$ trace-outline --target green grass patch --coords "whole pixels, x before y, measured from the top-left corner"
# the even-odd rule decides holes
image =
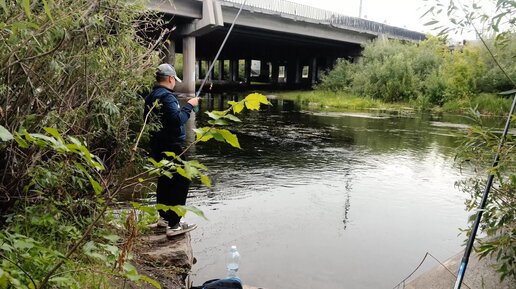
[[[314,111],[329,111],[370,110],[385,110],[408,111],[425,111],[455,113],[463,114],[476,107],[481,114],[488,115],[505,115],[509,110],[512,103],[512,97],[507,98],[494,94],[483,93],[466,99],[458,99],[449,101],[441,106],[434,106],[424,99],[418,99],[407,102],[386,102],[382,100],[358,96],[345,92],[336,92],[321,90],[314,90],[312,91],[296,91],[275,93],[275,95],[283,99],[292,100],[296,101],[302,109]]]
[[[390,103],[367,97],[361,97],[350,94],[346,92],[336,92],[320,90],[315,90],[311,91],[297,91],[276,93],[277,96],[283,99],[293,100],[298,102],[302,109],[317,111],[332,111],[355,110],[368,110],[372,109],[383,110],[412,110],[412,106],[407,103]]]
[[[488,115],[505,115],[509,112],[512,101],[512,97],[502,97],[495,94],[483,93],[472,97],[468,99],[460,99],[446,102],[441,108],[443,112],[466,113],[471,108],[476,108],[481,114]]]

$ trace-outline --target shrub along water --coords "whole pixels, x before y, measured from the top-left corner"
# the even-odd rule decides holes
[[[345,92],[390,102],[406,102],[413,101],[422,109],[428,109],[432,106],[445,106],[448,102],[468,104],[470,99],[475,99],[479,93],[486,92],[495,93],[511,88],[511,84],[497,67],[483,47],[473,43],[453,48],[448,47],[443,39],[436,37],[430,37],[421,43],[402,43],[398,41],[382,39],[365,44],[362,57],[355,62],[351,63],[347,60],[341,59],[337,62],[335,68],[322,76],[320,84],[315,89],[337,92]],[[511,62],[516,56],[516,35],[510,35],[507,46],[497,46],[491,45],[510,75],[516,78],[516,68]],[[482,102],[487,111],[496,113],[498,109],[490,110],[504,100],[500,101],[495,97],[481,96]],[[488,105],[489,100],[494,103]]]
[[[138,273],[131,263],[131,249],[135,243],[138,231],[156,216],[156,209],[171,210],[182,216],[188,211],[204,216],[197,208],[182,206],[148,206],[138,203],[117,213],[112,213],[117,198],[123,191],[140,189],[160,175],[171,176],[175,171],[189,179],[199,179],[205,186],[210,186],[210,180],[205,174],[206,168],[196,160],[184,161],[179,156],[169,155],[175,160],[149,161],[144,150],[149,131],[158,127],[159,123],[143,123],[143,99],[137,92],[144,92],[151,86],[159,60],[160,48],[168,37],[167,26],[159,16],[149,11],[139,1],[39,0],[0,1],[0,161],[0,284],[0,288],[32,289],[55,288],[114,288],[118,284],[132,282],[139,286],[144,282],[160,288],[158,282]],[[221,127],[241,120],[234,115],[245,109],[256,110],[269,101],[263,95],[251,94],[241,101],[230,101],[228,110],[208,112],[210,126],[196,129],[198,142],[214,139],[240,149],[237,137]]]
[[[101,219],[103,203],[110,201],[106,196],[117,183],[119,176],[127,174],[127,169],[136,171],[144,159],[137,154],[133,166],[127,165],[132,157],[131,148],[134,139],[141,126],[143,110],[141,99],[135,92],[144,90],[151,85],[158,54],[154,48],[168,32],[160,28],[163,23],[136,1],[39,0],[35,1],[0,1],[0,148],[0,288],[108,288],[111,276],[125,277],[137,282],[144,280],[146,276],[139,276],[126,260],[125,248],[129,248],[132,241],[115,237],[107,219]],[[157,32],[155,39],[144,38],[143,29]]]

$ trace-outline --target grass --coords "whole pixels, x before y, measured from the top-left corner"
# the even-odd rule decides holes
[[[472,97],[468,99],[461,99],[450,101],[446,103],[442,106],[442,111],[447,112],[465,113],[471,108],[476,108],[481,114],[488,115],[498,115],[502,116],[507,114],[509,112],[512,102],[512,97],[502,97],[498,95],[494,94],[486,93],[482,93]]]
[[[334,92],[319,90],[315,90],[311,91],[298,91],[277,93],[276,95],[281,98],[285,99],[298,101],[302,108],[305,109],[317,111],[332,111],[355,110],[368,110],[372,109],[381,110],[412,110],[412,107],[407,103],[388,103],[377,99],[355,96],[345,92]]]
[[[408,102],[400,102],[392,103],[383,101],[383,100],[357,96],[346,92],[335,92],[320,90],[314,90],[312,91],[297,91],[276,93],[277,96],[283,99],[294,100],[298,102],[303,109],[315,111],[334,111],[357,110],[388,110],[405,111],[426,110],[436,112],[458,113],[460,114],[467,113],[472,108],[476,107],[481,114],[488,115],[505,115],[509,110],[512,103],[512,97],[505,98],[495,94],[483,93],[471,97],[467,99],[458,99],[447,102],[442,106],[436,106],[429,103],[422,103],[416,100]]]

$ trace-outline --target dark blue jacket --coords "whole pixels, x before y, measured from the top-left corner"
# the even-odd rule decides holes
[[[186,135],[185,124],[189,118],[193,107],[191,104],[187,103],[181,109],[177,97],[172,90],[159,85],[155,85],[152,92],[145,99],[145,117],[153,106],[155,101],[158,100],[161,106],[153,109],[151,115],[158,116],[162,126],[161,130],[151,133],[151,141],[161,143],[161,146],[165,145],[180,144],[185,141]]]

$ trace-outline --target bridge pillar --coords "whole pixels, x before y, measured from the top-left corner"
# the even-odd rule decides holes
[[[318,58],[314,57],[311,59],[311,63],[309,73],[309,77],[312,85],[316,84],[318,80],[318,75],[319,73],[318,68],[317,59]]]
[[[251,84],[251,59],[245,59],[245,79],[247,85]]]
[[[178,87],[178,91],[189,93],[195,93],[195,81],[196,77],[195,72],[195,47],[196,41],[195,37],[189,36],[185,36],[183,39],[183,82]]]
[[[232,82],[236,82],[238,79],[239,67],[239,63],[238,59],[234,60],[230,60],[230,79]]]
[[[208,78],[212,82],[215,77],[215,66],[211,71]],[[213,63],[213,61],[209,60],[207,63],[206,74],[208,71],[209,67],[211,67]]]
[[[278,83],[279,73],[279,63],[275,61],[273,62],[271,62],[272,67],[271,76],[270,82],[275,84]]]
[[[200,58],[197,62],[196,73],[196,80],[200,80],[202,78],[201,73],[202,75],[202,61]]]
[[[287,84],[293,84],[295,83],[296,75],[296,63],[295,59],[291,59],[287,61],[286,68],[286,80]]]
[[[219,68],[218,66],[219,71],[218,80],[221,81],[224,79],[224,60],[220,59],[218,60]]]
[[[300,84],[302,80],[302,67],[301,62],[299,58],[296,58],[295,63],[295,84]]]
[[[268,82],[270,81],[269,74],[270,70],[267,61],[263,60],[260,60],[260,81]]]

